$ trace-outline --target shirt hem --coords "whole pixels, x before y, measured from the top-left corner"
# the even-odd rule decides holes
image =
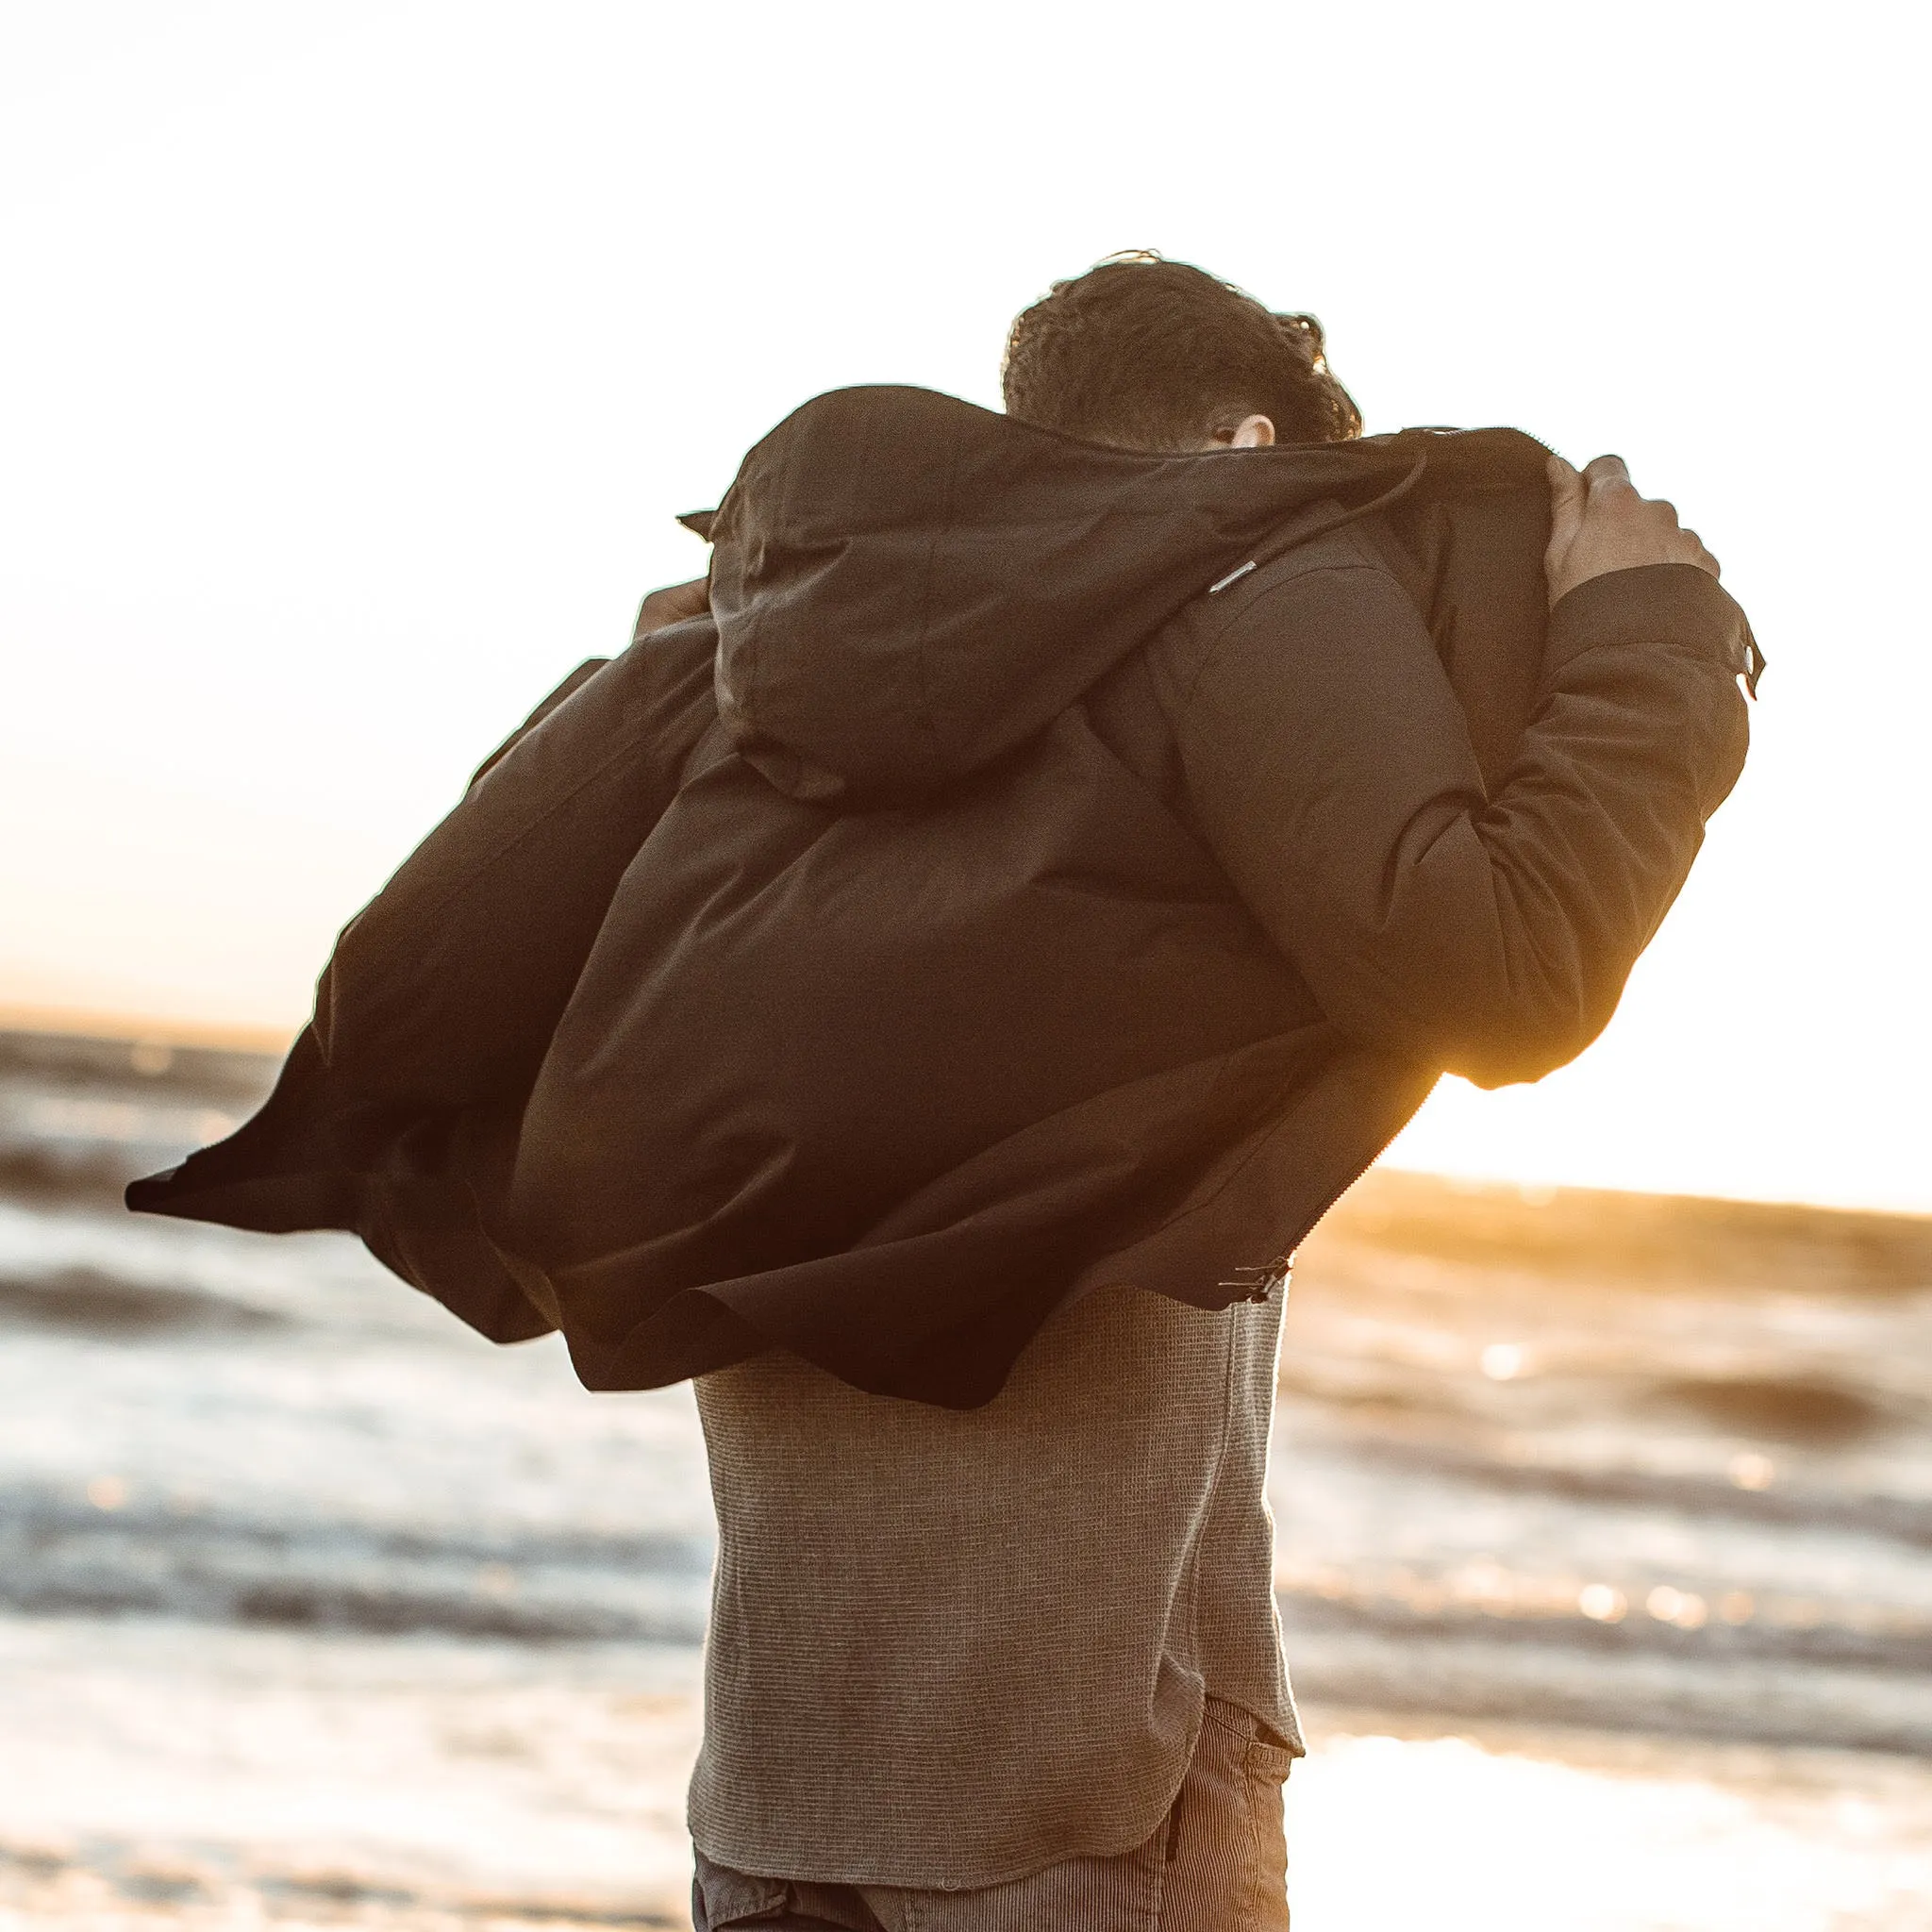
[[[827,1861],[824,1836],[801,1832],[797,1858],[769,1844],[737,1843],[714,1831],[693,1805],[688,1807],[687,1823],[694,1847],[712,1862],[750,1875],[810,1884],[885,1887],[933,1891],[971,1891],[1020,1881],[1078,1857],[1119,1857],[1138,1849],[1161,1830],[1193,1760],[1205,1718],[1206,1693],[1197,1706],[1171,1781],[1163,1781],[1164,1794],[1124,1838],[1103,1833],[1091,1838],[1077,1835],[1043,1850],[1037,1847],[1007,1862],[933,1859],[907,1867],[860,1854],[850,1860]]]

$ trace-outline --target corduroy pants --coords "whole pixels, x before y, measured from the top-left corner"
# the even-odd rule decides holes
[[[887,1886],[825,1884],[743,1874],[717,1865],[698,1852],[693,1890],[694,1932],[752,1928],[758,1932],[1289,1932],[1282,1790],[1293,1758],[1246,1710],[1209,1698],[1194,1757],[1166,1821],[1145,1843],[1123,1855],[1074,1858],[1026,1877],[978,1890],[931,1890]]]

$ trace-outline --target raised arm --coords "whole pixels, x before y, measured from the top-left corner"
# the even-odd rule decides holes
[[[1362,540],[1341,532],[1320,554],[1292,561],[1186,660],[1163,666],[1189,789],[1203,831],[1240,891],[1337,1023],[1361,1038],[1491,1086],[1538,1077],[1579,1053],[1609,1020],[1629,971],[1684,882],[1710,815],[1737,779],[1748,736],[1736,677],[1749,642],[1742,613],[1716,583],[1715,563],[1668,508],[1639,499],[1615,458],[1583,474],[1553,464],[1552,609],[1541,702],[1504,785],[1487,801],[1464,721],[1417,608]]]
[[[499,1342],[525,1339],[555,1324],[555,1307],[535,1304],[479,1225],[476,1189],[502,1172],[527,1091],[621,876],[675,793],[686,759],[714,718],[711,625],[695,621],[642,637],[616,659],[585,668],[540,708],[370,905],[344,930],[319,987],[314,1019],[296,1041],[269,1102],[230,1138],[127,1191],[134,1209],[272,1231],[329,1227],[355,1231],[386,1264]]]

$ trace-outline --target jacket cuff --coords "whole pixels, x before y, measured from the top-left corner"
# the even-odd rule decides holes
[[[1614,571],[1590,579],[1566,593],[1551,610],[1547,637],[1545,677],[1553,677],[1583,652],[1597,648],[1659,644],[1694,652],[1746,676],[1754,689],[1762,662],[1742,610],[1708,572],[1689,563],[1666,563]]]

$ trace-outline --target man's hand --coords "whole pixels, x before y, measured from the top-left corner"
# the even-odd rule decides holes
[[[708,579],[702,577],[685,583],[654,591],[643,599],[634,629],[633,642],[649,633],[691,617],[701,615],[708,610]]]
[[[1580,473],[1560,457],[1551,456],[1546,467],[1552,492],[1552,532],[1544,561],[1551,607],[1569,591],[1594,577],[1619,570],[1660,563],[1690,563],[1719,576],[1720,565],[1692,531],[1681,529],[1673,504],[1644,499],[1635,490],[1622,458],[1607,455],[1596,458]]]

